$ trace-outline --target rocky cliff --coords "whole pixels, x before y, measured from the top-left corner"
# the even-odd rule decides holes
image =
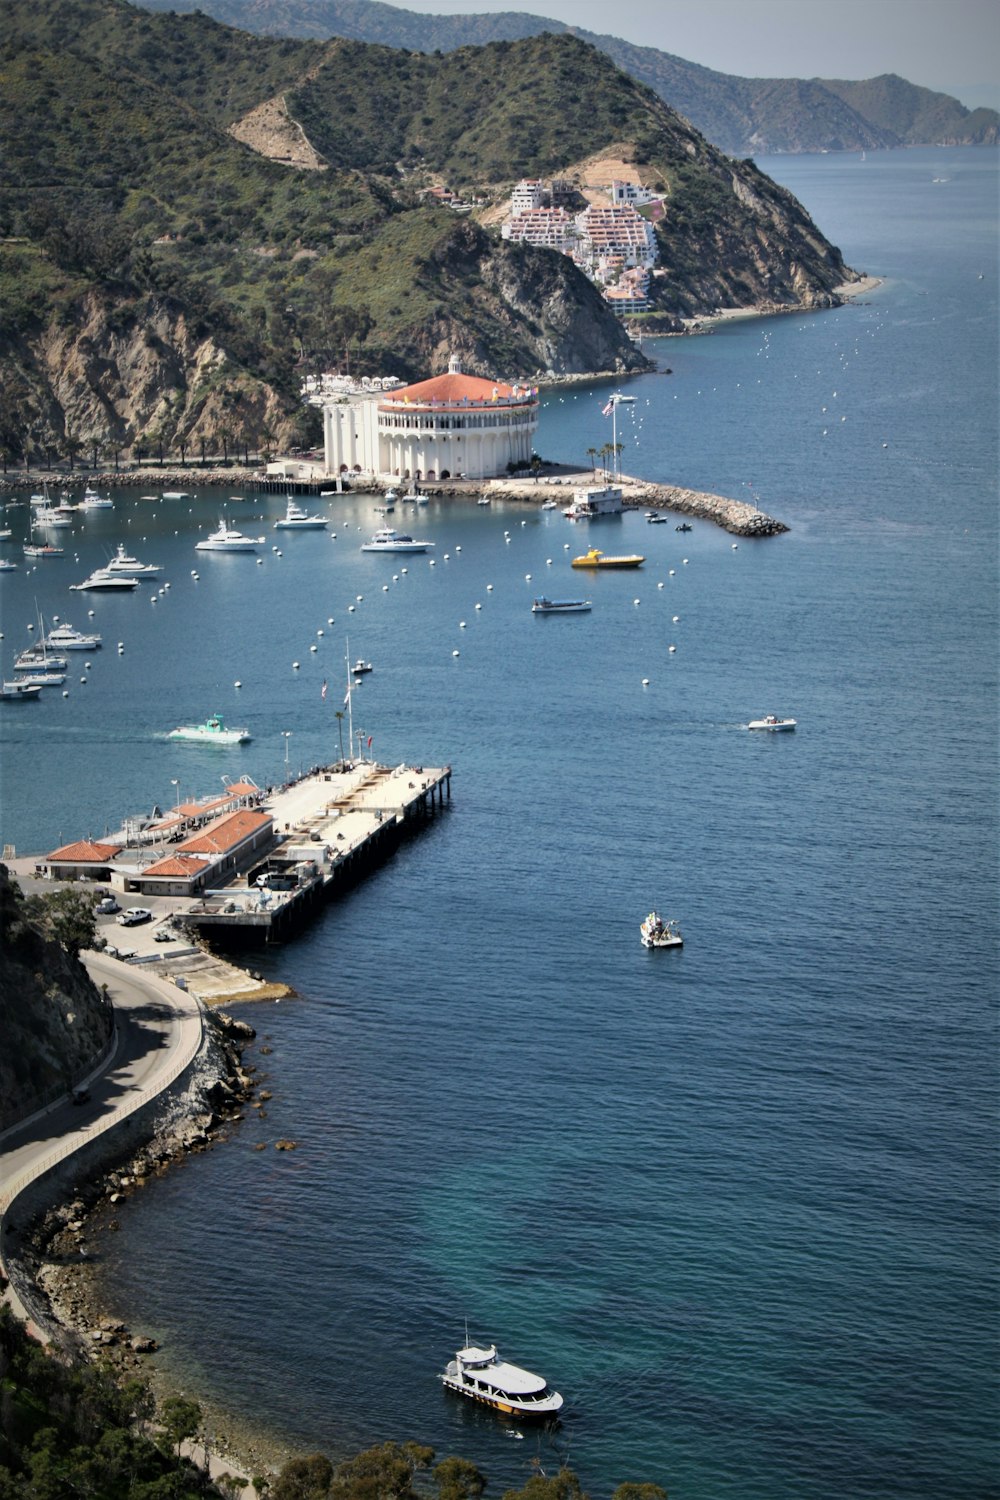
[[[106,1050],[113,1027],[112,1012],[75,953],[54,935],[56,928],[43,917],[32,915],[19,886],[11,881],[7,868],[0,867],[0,1130],[72,1087]]]

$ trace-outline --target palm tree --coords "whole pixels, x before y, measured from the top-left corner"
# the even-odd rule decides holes
[[[591,463],[592,472],[594,471],[595,465],[595,460],[597,456],[597,451],[595,447],[590,447],[585,451]]]
[[[75,461],[84,446],[83,441],[71,430],[67,429],[63,441],[63,447],[69,460],[69,468],[72,473]]]

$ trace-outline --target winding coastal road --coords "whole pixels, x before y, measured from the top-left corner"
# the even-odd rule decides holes
[[[203,1012],[196,998],[152,974],[102,955],[90,952],[82,957],[94,983],[105,986],[116,1016],[116,1046],[87,1084],[88,1097],[84,1103],[62,1102],[9,1129],[0,1140],[0,1265],[3,1251],[2,1225],[19,1193],[50,1169],[102,1134],[110,1130],[166,1089],[190,1064],[200,1049],[203,1036]],[[25,1316],[11,1287],[6,1295],[21,1317]]]

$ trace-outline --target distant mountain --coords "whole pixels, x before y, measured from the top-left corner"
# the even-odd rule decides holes
[[[451,51],[466,46],[524,39],[545,32],[572,32],[608,54],[623,71],[651,88],[717,146],[735,157],[766,153],[854,150],[929,144],[999,144],[1000,114],[985,107],[970,111],[957,100],[889,75],[861,82],[819,79],[745,78],[716,72],[662,51],[568,26],[562,22],[511,10],[488,14],[424,15],[371,0],[141,0],[146,10],[201,11],[227,24],[263,35],[323,39],[337,36],[424,52]]]

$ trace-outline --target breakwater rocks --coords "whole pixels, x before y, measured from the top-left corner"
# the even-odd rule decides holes
[[[749,538],[763,538],[787,532],[790,527],[751,504],[714,494],[671,485],[655,483],[622,475],[610,481],[621,488],[624,509],[669,510],[683,516],[706,520],[737,536]],[[603,477],[594,474],[557,470],[552,465],[537,479],[525,476],[488,482],[485,492],[492,497],[523,501],[536,505],[555,499],[561,504],[570,504],[573,489],[593,487],[605,483]]]

